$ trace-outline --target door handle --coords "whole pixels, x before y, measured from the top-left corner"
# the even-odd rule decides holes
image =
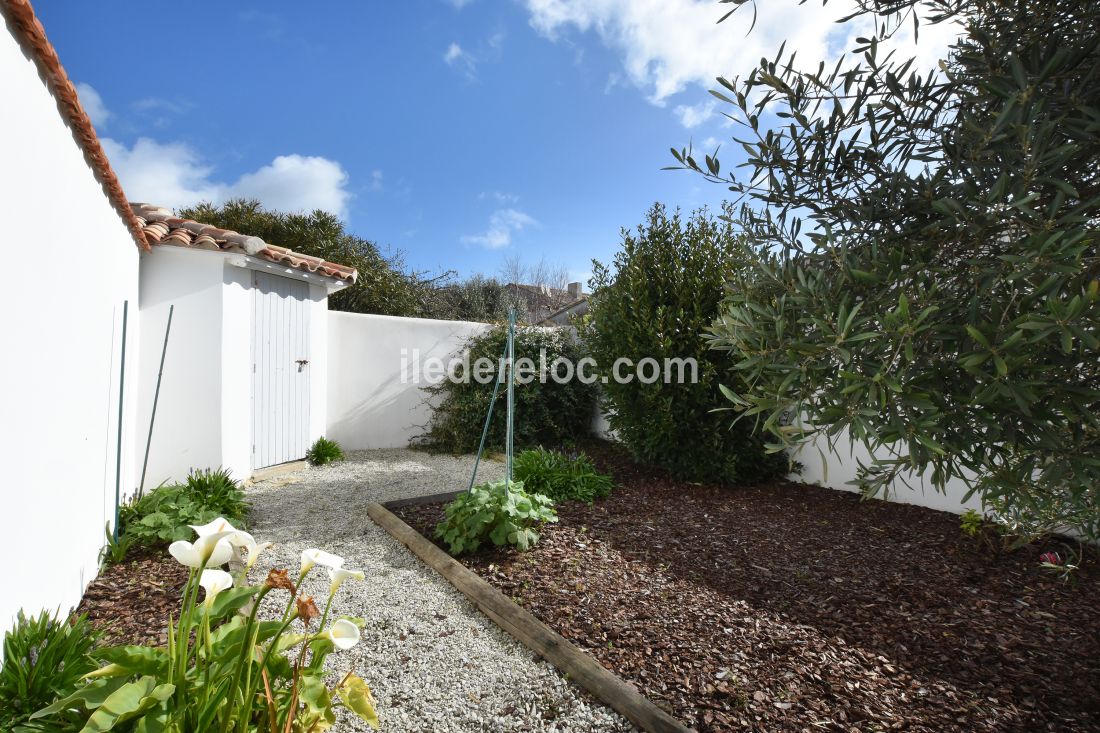
[[[298,372],[303,372],[303,367],[309,364],[309,359],[297,359],[296,362],[298,366]]]

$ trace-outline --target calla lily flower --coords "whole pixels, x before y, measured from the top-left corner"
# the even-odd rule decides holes
[[[301,572],[303,575],[307,573],[316,565],[321,565],[328,568],[335,569],[340,569],[344,562],[344,558],[338,556],[315,548],[311,548],[302,552],[301,557]]]
[[[261,553],[273,546],[273,543],[269,542],[265,542],[260,544],[253,544],[248,546],[248,552],[246,560],[246,571],[251,569],[258,559]]]
[[[219,517],[204,525],[188,525],[195,531],[199,537],[204,537],[211,534],[222,532],[227,532],[238,531],[229,521],[222,517]]]
[[[355,646],[360,641],[360,631],[357,625],[345,619],[340,619],[321,635],[322,637],[332,641],[336,648],[342,650],[347,650]]]
[[[330,594],[335,594],[340,587],[346,580],[353,579],[361,581],[365,580],[365,575],[363,571],[355,570],[348,570],[339,568],[333,569],[329,568],[328,573],[330,580]]]
[[[233,578],[229,573],[218,569],[207,569],[202,572],[199,581],[199,585],[205,590],[205,605],[210,606],[218,593],[233,586]]]
[[[220,566],[229,561],[232,556],[233,550],[226,538],[235,533],[236,530],[217,532],[201,536],[193,543],[185,541],[175,541],[169,547],[169,553],[178,561],[185,566],[197,569],[204,566]]]

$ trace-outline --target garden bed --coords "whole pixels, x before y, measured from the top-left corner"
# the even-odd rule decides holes
[[[178,615],[183,587],[187,581],[188,569],[176,561],[162,548],[147,550],[134,551],[122,562],[105,568],[86,590],[77,612],[87,614],[92,626],[104,633],[104,645],[143,644],[166,644],[166,626],[170,615]]]
[[[560,523],[546,528],[539,546],[525,554],[499,549],[461,558],[467,566],[680,719],[702,731],[756,730],[1100,730],[1100,580],[1094,552],[1068,585],[1038,566],[1038,555],[1050,546],[1027,547],[1011,554],[993,555],[962,534],[956,516],[909,505],[859,501],[855,495],[784,481],[736,490],[680,483],[630,463],[611,448],[596,447],[594,457],[622,483],[611,497],[592,506],[570,503],[559,506]],[[429,538],[442,512],[439,504],[395,508],[401,518]]]

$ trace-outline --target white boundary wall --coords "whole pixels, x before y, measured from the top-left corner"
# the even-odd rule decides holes
[[[789,476],[793,480],[820,485],[828,488],[858,493],[859,489],[848,483],[855,478],[860,460],[865,466],[871,463],[871,454],[862,444],[852,445],[846,430],[835,439],[837,454],[831,453],[826,439],[820,436],[813,442],[802,446],[791,455],[804,466],[802,473]],[[912,475],[906,478],[907,484],[897,480],[886,496],[878,496],[892,502],[917,505],[943,511],[958,513],[971,509],[981,512],[984,506],[976,495],[964,503],[963,498],[967,492],[967,487],[961,480],[955,479],[948,483],[945,494],[938,492],[929,481],[918,475]],[[882,458],[888,456],[887,452],[881,451]],[[824,462],[818,450],[819,446],[824,456]]]
[[[419,351],[419,362],[435,357],[446,363],[460,352],[470,338],[489,329],[490,325],[481,323],[357,314],[333,311],[328,313],[328,389],[326,438],[338,441],[347,450],[405,447],[422,432],[432,412],[425,400],[424,382],[413,383],[414,351]],[[407,358],[402,362],[403,348]]]
[[[20,607],[32,615],[46,608],[63,614],[78,603],[87,584],[96,576],[106,522],[113,520],[118,422],[123,301],[129,301],[121,479],[123,493],[134,485],[134,442],[139,364],[138,247],[101,188],[36,67],[4,25],[0,15],[0,94],[6,109],[0,141],[0,219],[4,224],[3,244],[10,267],[4,294],[3,337],[7,345],[0,363],[0,380],[4,386],[0,443],[5,474],[1,492],[6,528],[0,535],[0,554],[5,560],[0,576],[0,627],[7,631]]]

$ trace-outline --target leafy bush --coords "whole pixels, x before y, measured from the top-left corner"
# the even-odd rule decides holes
[[[1087,537],[1100,538],[1100,239],[1100,190],[1097,186],[1100,134],[1096,103],[1100,50],[1095,41],[1097,3],[1060,0],[857,3],[845,30],[869,29],[843,64],[786,63],[783,50],[751,69],[734,69],[735,81],[719,80],[730,117],[743,124],[735,154],[746,163],[721,169],[715,154],[699,160],[688,150],[676,151],[679,161],[736,193],[747,204],[737,212],[737,225],[753,237],[731,257],[744,265],[746,287],[734,287],[713,330],[713,347],[724,350],[741,377],[730,382],[733,405],[771,431],[775,444],[793,445],[844,432],[876,455],[856,476],[867,495],[883,493],[911,474],[925,474],[940,492],[955,478],[965,481],[998,521],[1020,536],[1075,529]],[[937,72],[905,53],[883,52],[885,37],[920,20],[956,24],[961,35]],[[834,451],[848,453],[848,440],[833,441]],[[784,415],[806,417],[787,426]]]
[[[319,437],[310,449],[307,451],[306,458],[312,465],[317,466],[344,459],[344,453],[341,447],[337,442],[329,440],[323,437]]]
[[[718,314],[724,286],[734,270],[737,239],[730,225],[715,221],[706,211],[698,211],[684,221],[678,211],[669,216],[660,204],[653,206],[635,234],[624,230],[622,247],[611,268],[595,261],[589,315],[583,338],[607,381],[601,386],[610,411],[608,419],[617,436],[638,460],[664,468],[679,478],[693,481],[750,482],[766,479],[787,469],[784,457],[765,454],[763,440],[753,434],[751,422],[745,421],[730,428],[728,414],[712,412],[721,401],[720,384],[737,380],[730,364],[708,348],[702,334]],[[667,359],[694,359],[699,367],[694,383],[690,366],[684,368],[682,381],[672,368],[669,383],[662,378],[647,384],[636,377],[624,384],[614,378],[613,365],[623,356],[637,364],[648,357],[656,360],[663,370]]]
[[[539,448],[516,454],[513,464],[514,477],[530,493],[545,495],[555,502],[571,500],[591,503],[597,498],[603,498],[609,495],[614,486],[614,481],[610,476],[599,473],[589,457],[583,453],[570,456],[559,452]]]
[[[225,469],[212,470],[191,471],[185,483],[162,486],[120,509],[120,531],[118,544],[109,541],[105,557],[109,561],[125,554],[128,547],[147,547],[187,538],[190,534],[189,525],[202,525],[220,516],[239,523],[247,516],[249,507],[239,486]]]
[[[535,527],[545,522],[557,522],[551,499],[538,493],[529,494],[520,482],[499,481],[481,484],[462,494],[444,508],[446,519],[437,526],[436,535],[447,543],[452,556],[476,550],[488,539],[498,546],[513,545],[523,552],[537,542],[539,537]]]
[[[98,650],[95,655],[105,664],[73,692],[31,715],[33,721],[67,720],[49,730],[107,731],[113,728],[150,733],[154,731],[320,731],[335,723],[334,697],[374,727],[378,725],[369,688],[362,679],[350,671],[332,688],[326,681],[323,662],[332,651],[349,649],[359,642],[359,621],[343,618],[326,626],[333,598],[345,580],[365,578],[360,571],[342,570],[343,559],[316,549],[305,550],[296,583],[282,570],[271,569],[262,585],[246,585],[247,570],[236,577],[219,568],[237,552],[247,551],[249,569],[267,545],[258,545],[250,535],[221,518],[198,528],[196,542],[176,541],[168,551],[191,571],[177,620],[169,621],[166,647],[126,646]],[[316,565],[327,566],[330,580],[328,601],[323,612],[297,589]],[[258,621],[257,610],[266,596],[274,591],[285,592],[289,595],[280,620]]]
[[[532,447],[542,444],[557,445],[588,434],[595,407],[595,387],[574,379],[560,385],[549,374],[550,366],[560,357],[576,363],[584,354],[569,329],[517,328],[515,342],[518,377],[521,359],[530,359],[536,370],[540,369],[540,353],[544,351],[547,375],[544,382],[537,372],[529,383],[515,385],[515,406],[514,443],[517,448]],[[493,363],[493,370],[485,375],[490,381],[484,384],[473,378],[456,383],[448,379],[425,389],[436,406],[426,433],[419,439],[426,447],[458,454],[475,451],[478,447],[493,390],[493,383],[507,337],[507,327],[499,326],[470,340],[467,345],[470,367],[475,377],[477,360],[484,357]],[[486,443],[486,450],[504,450],[506,428],[506,385],[501,384]]]
[[[0,670],[0,731],[38,731],[57,730],[56,721],[30,721],[30,715],[59,698],[71,694],[82,682],[82,677],[99,666],[90,655],[100,636],[87,622],[86,617],[77,616],[68,621],[62,620],[47,611],[28,619],[20,609],[14,628],[5,634],[3,666]]]

